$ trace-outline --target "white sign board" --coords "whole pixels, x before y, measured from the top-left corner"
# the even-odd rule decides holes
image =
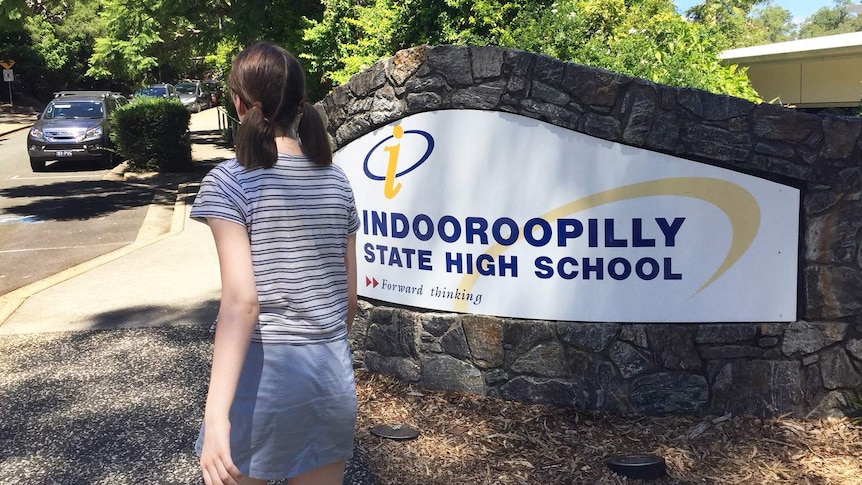
[[[14,74],[12,69],[3,69],[3,80],[6,82],[13,82],[14,80]]]
[[[673,322],[794,321],[796,315],[799,197],[798,189],[700,163],[602,140],[518,115],[492,111],[450,110],[414,114],[355,140],[335,153],[335,162],[345,170],[353,187],[362,225],[358,237],[359,294],[365,297],[428,309],[546,320],[634,322]]]

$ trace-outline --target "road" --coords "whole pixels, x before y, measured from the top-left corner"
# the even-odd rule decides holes
[[[173,205],[174,197],[172,188],[103,180],[107,170],[101,168],[95,163],[58,162],[49,165],[45,172],[33,173],[30,168],[26,148],[26,129],[0,138],[0,296],[11,291],[134,242],[150,205],[155,202]]]

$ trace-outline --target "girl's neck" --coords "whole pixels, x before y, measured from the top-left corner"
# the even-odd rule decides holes
[[[275,139],[278,152],[290,155],[298,156],[302,156],[303,154],[301,147],[298,140],[289,136],[277,136]]]

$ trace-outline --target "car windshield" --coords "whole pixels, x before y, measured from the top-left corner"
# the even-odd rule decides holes
[[[175,90],[179,93],[184,94],[195,94],[197,90],[195,84],[180,84],[175,86]]]
[[[141,96],[146,96],[157,97],[166,96],[168,90],[164,87],[151,87],[139,89],[136,93],[136,95]]]
[[[49,104],[46,109],[43,117],[46,119],[74,119],[87,118],[98,119],[103,118],[103,107],[101,102],[95,101],[55,101]]]

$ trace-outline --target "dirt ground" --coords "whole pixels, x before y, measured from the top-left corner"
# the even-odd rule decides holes
[[[359,411],[357,438],[360,451],[371,466],[380,485],[507,484],[862,484],[862,428],[847,419],[807,420],[789,417],[759,418],[749,416],[671,417],[626,416],[539,405],[529,405],[457,392],[429,390],[405,384],[386,376],[357,372]],[[632,453],[649,453],[665,458],[668,476],[651,480],[630,479],[611,472],[605,462],[611,456]],[[372,435],[369,429],[380,424],[415,427],[421,434],[414,440],[391,440]]]

